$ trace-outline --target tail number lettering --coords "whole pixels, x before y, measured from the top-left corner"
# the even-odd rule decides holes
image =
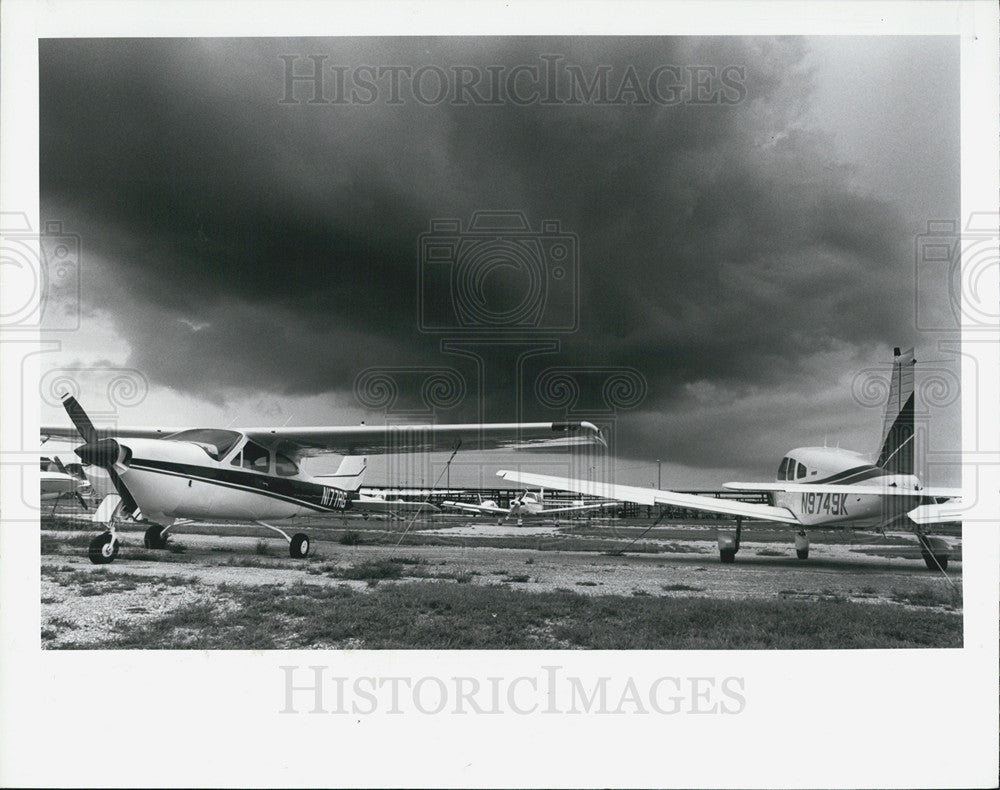
[[[801,511],[806,514],[826,514],[834,516],[845,516],[849,515],[847,508],[847,494],[801,493]]]
[[[346,495],[344,491],[335,488],[323,487],[321,498],[321,505],[332,509],[341,510],[345,509],[346,505]]]

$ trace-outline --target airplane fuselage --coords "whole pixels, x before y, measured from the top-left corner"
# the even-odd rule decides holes
[[[849,524],[856,526],[872,526],[883,524],[904,513],[922,502],[919,479],[914,475],[889,474],[883,469],[872,464],[862,454],[839,448],[806,447],[793,449],[782,460],[776,479],[778,483],[794,483],[805,488],[811,485],[848,485],[856,490],[842,493],[798,491],[772,492],[771,505],[788,508],[804,526],[829,526]],[[913,490],[913,496],[885,496],[884,491],[893,490]],[[872,494],[860,493],[856,489],[871,486]]]
[[[259,470],[241,465],[246,439],[241,439],[218,461],[197,444],[184,441],[151,439],[130,439],[119,442],[131,452],[127,466],[118,473],[134,498],[144,519],[167,526],[178,519],[246,520],[254,521],[283,520],[320,513],[338,512],[348,508],[355,493],[331,486],[302,474],[297,467],[285,467],[290,474],[273,474],[276,467],[274,458],[267,459]],[[91,466],[86,468],[96,489],[106,489],[111,481],[100,467]]]

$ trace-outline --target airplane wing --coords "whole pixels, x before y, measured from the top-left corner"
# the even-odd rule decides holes
[[[536,515],[541,516],[572,512],[577,512],[615,507],[620,506],[620,502],[611,500],[605,502],[583,505],[579,505],[551,508],[545,508]]]
[[[509,513],[509,508],[494,507],[486,505],[465,503],[453,501],[445,501],[440,504],[444,508],[450,508],[480,514],[505,515]]]
[[[72,492],[76,490],[82,481],[68,474],[56,472],[40,472],[40,493],[42,497],[57,496]]]
[[[956,498],[962,496],[962,488],[935,487],[915,489],[909,489],[892,486],[884,486],[853,484],[817,484],[782,482],[765,483],[755,482],[731,482],[723,484],[724,489],[739,491],[840,494],[873,494],[889,496],[920,496],[938,498]]]
[[[478,450],[505,449],[546,451],[586,445],[606,446],[598,428],[589,422],[552,422],[548,423],[522,423],[423,425],[294,427],[259,427],[241,430],[251,439],[267,447],[281,442],[285,454],[300,457],[326,454],[367,455],[448,451],[456,448]],[[186,429],[175,428],[115,427],[96,430],[100,438],[147,438],[162,439]],[[83,440],[76,428],[44,426],[39,430],[43,439],[57,438],[78,441]]]
[[[394,453],[412,453],[455,450],[457,446],[465,450],[515,449],[553,450],[582,445],[605,445],[597,427],[587,422],[560,422],[556,423],[509,423],[487,424],[356,426],[301,428],[253,428],[243,430],[248,437],[262,444],[280,443],[299,457],[324,454],[371,455]]]
[[[501,478],[529,486],[571,491],[585,495],[652,506],[661,505],[670,505],[729,515],[795,524],[799,523],[798,519],[786,508],[753,503],[747,503],[699,495],[687,494],[655,489],[562,478],[552,476],[502,470],[497,473]]]
[[[121,427],[112,428],[97,428],[98,438],[140,438],[161,439],[186,429],[179,428]],[[84,441],[75,427],[55,426],[41,426],[40,431],[40,436],[43,442],[52,439],[61,439],[73,442]]]

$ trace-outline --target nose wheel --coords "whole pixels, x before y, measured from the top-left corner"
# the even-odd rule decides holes
[[[96,537],[90,542],[88,550],[88,555],[91,562],[95,564],[106,564],[110,563],[117,557],[119,550],[119,543],[115,534],[111,531],[107,531]]]

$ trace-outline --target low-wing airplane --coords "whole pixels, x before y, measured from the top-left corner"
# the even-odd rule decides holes
[[[929,569],[947,569],[950,548],[944,540],[927,535],[927,525],[960,519],[961,488],[924,488],[914,473],[914,367],[913,348],[903,352],[896,348],[878,459],[873,465],[862,453],[831,447],[805,447],[792,450],[781,460],[775,482],[732,482],[723,487],[744,492],[766,492],[768,504],[741,502],[693,494],[503,470],[496,473],[503,479],[530,486],[540,486],[651,506],[669,505],[736,517],[735,533],[719,532],[718,541],[721,562],[733,563],[740,544],[743,518],[783,523],[798,527],[794,542],[799,559],[807,559],[810,545],[806,527],[821,528],[852,526],[881,529],[906,515],[920,543],[922,557]]]
[[[615,507],[621,504],[612,500],[589,504],[578,503],[570,506],[544,507],[544,489],[538,492],[526,491],[519,497],[513,500],[508,508],[499,507],[495,500],[487,499],[481,500],[478,504],[453,501],[443,501],[441,507],[459,510],[479,515],[492,515],[499,516],[498,525],[505,523],[509,518],[516,515],[518,526],[522,526],[524,517],[543,518],[574,512],[591,511]]]
[[[552,449],[604,442],[595,426],[587,422],[264,428],[237,430],[213,428],[184,429],[134,428],[97,429],[75,398],[66,395],[62,402],[75,428],[42,427],[44,438],[83,439],[84,443],[73,451],[97,478],[108,478],[115,491],[102,502],[93,519],[107,526],[89,545],[89,557],[96,565],[112,562],[120,550],[116,527],[122,517],[151,522],[145,533],[145,546],[164,549],[166,530],[193,519],[252,522],[278,533],[288,541],[290,557],[301,558],[309,554],[309,538],[304,533],[289,534],[268,522],[354,509],[383,513],[392,503],[359,494],[369,455],[456,450],[460,447],[479,449]],[[334,453],[345,456],[335,474],[308,476],[298,466],[303,457]]]
[[[54,454],[50,456],[42,456],[40,464],[40,502],[53,502],[53,512],[60,501],[67,497],[75,497],[86,512],[90,510],[85,497],[92,493],[92,487],[85,476],[81,465],[71,463],[66,465],[59,456]]]

